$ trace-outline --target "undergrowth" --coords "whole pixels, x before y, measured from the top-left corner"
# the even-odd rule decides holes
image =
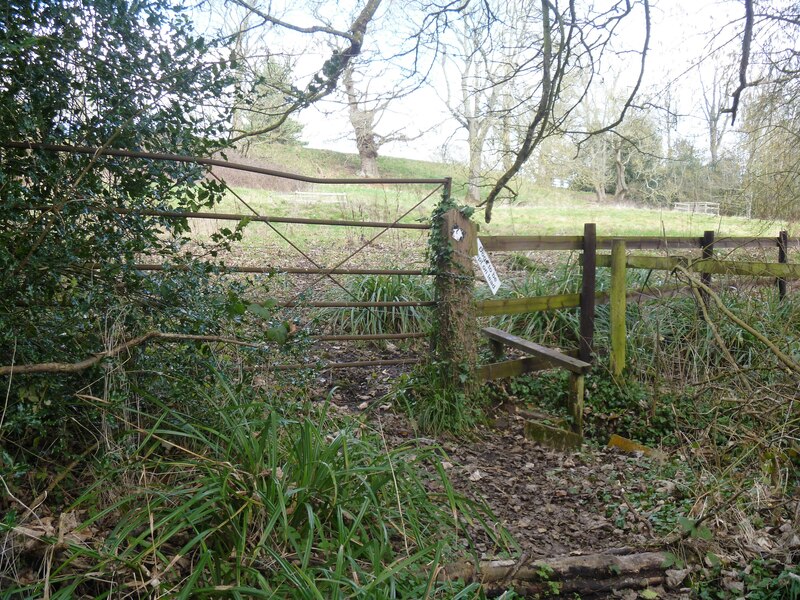
[[[162,404],[159,413],[128,415],[148,427],[132,426],[127,436],[114,442],[116,450],[92,462],[90,484],[60,515],[29,514],[22,505],[7,514],[0,527],[5,550],[0,563],[0,598],[50,597],[54,599],[81,597],[184,598],[192,597],[347,598],[474,597],[474,589],[435,581],[437,567],[470,549],[462,523],[483,524],[489,532],[493,518],[486,508],[455,494],[434,451],[411,447],[388,449],[382,437],[356,422],[344,422],[328,412],[329,406],[301,406],[243,394],[219,380],[214,386],[196,389],[196,404],[218,407],[203,420]]]
[[[472,430],[480,423],[485,421],[484,408],[489,395],[481,389],[469,395],[449,380],[449,369],[437,362],[429,362],[418,365],[411,373],[401,376],[395,384],[390,396],[395,406],[406,413],[413,428],[422,432],[436,434],[447,432],[454,434],[463,434]]]
[[[407,333],[429,330],[431,323],[431,309],[426,307],[408,306],[391,306],[387,307],[362,307],[329,309],[326,313],[326,317],[334,331],[356,334],[376,334]],[[432,301],[434,295],[433,288],[419,277],[400,275],[369,275],[352,278],[346,285],[346,291],[337,289],[335,299],[345,302],[425,302]]]

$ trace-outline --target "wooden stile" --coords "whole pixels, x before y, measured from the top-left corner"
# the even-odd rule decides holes
[[[553,367],[566,369],[574,373],[583,374],[590,370],[591,365],[581,360],[565,354],[561,352],[524,339],[493,327],[486,327],[481,330],[484,335],[505,345],[540,358],[548,362]]]

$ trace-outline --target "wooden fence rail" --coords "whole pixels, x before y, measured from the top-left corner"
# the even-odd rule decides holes
[[[800,249],[800,238],[789,238],[784,230],[775,237],[716,236],[714,231],[707,231],[701,236],[660,237],[637,236],[597,236],[594,224],[586,224],[583,236],[485,236],[480,238],[485,250],[497,252],[582,250],[579,263],[582,267],[581,292],[575,293],[530,297],[490,299],[476,302],[476,316],[513,315],[551,310],[580,308],[580,351],[576,355],[586,362],[591,362],[593,343],[595,304],[611,304],[611,364],[614,376],[620,376],[624,370],[626,337],[625,320],[627,300],[639,300],[692,293],[692,286],[683,284],[651,289],[626,290],[625,269],[638,269],[672,271],[679,267],[700,275],[703,284],[710,287],[712,275],[776,278],[780,298],[786,297],[788,280],[800,280],[800,264],[788,264],[789,249]],[[489,379],[523,373],[541,367],[541,358],[529,358],[483,366],[482,377]],[[721,249],[760,249],[778,249],[777,262],[758,262],[715,258]],[[700,257],[627,255],[629,249],[663,251],[693,249],[702,251]],[[597,292],[595,275],[596,268],[612,268],[612,282],[610,292]],[[610,250],[612,254],[597,254],[597,250]]]
[[[584,236],[482,236],[480,240],[487,251],[500,252],[535,251],[576,250],[584,250]],[[703,245],[703,236],[690,237],[621,236],[596,236],[596,249],[610,250],[614,239],[620,239],[626,242],[626,249],[650,250],[702,249]],[[717,237],[714,242],[715,248],[735,249],[778,248],[782,245],[779,237],[735,237]],[[787,238],[784,242],[787,248],[800,249],[800,238]]]
[[[776,263],[769,263],[704,259],[693,260],[683,257],[661,257],[630,255],[625,258],[626,268],[669,271],[682,267],[691,272],[702,274],[735,275],[739,276],[770,277],[789,279],[800,279],[800,264]],[[611,257],[607,255],[597,255],[597,267],[611,267]]]

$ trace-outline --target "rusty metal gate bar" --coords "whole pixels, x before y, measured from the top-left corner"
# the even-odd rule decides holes
[[[178,162],[211,166],[216,166],[309,183],[329,185],[410,184],[434,184],[438,186],[393,222],[382,222],[292,218],[262,216],[237,193],[226,185],[228,190],[253,212],[253,216],[222,213],[147,210],[139,211],[116,209],[117,214],[137,214],[167,218],[203,218],[211,220],[249,220],[266,224],[315,267],[311,269],[285,268],[229,267],[228,272],[251,273],[272,273],[277,272],[324,275],[282,306],[296,306],[300,297],[326,277],[352,296],[332,275],[343,274],[425,275],[426,271],[406,269],[389,270],[381,269],[340,269],[342,265],[371,245],[375,240],[390,229],[404,229],[427,230],[432,226],[425,224],[409,224],[398,222],[418,207],[442,187],[445,198],[451,195],[452,178],[431,179],[427,178],[327,178],[311,177],[227,161],[161,153],[141,152],[117,149],[18,142],[0,142],[0,147],[91,155],[93,159],[99,156],[114,156],[148,160]],[[295,244],[275,228],[273,223],[290,223],[320,225],[381,228],[379,232],[354,252],[339,262],[332,268],[322,268]],[[425,337],[424,333],[349,336],[311,336],[320,341],[345,341],[358,340],[407,339]],[[324,368],[330,369],[418,363],[419,359],[402,359],[359,361],[348,363],[327,363]],[[311,303],[365,308],[369,311],[376,307],[403,306],[435,306],[435,302],[355,302],[351,303]],[[138,269],[153,271],[165,269],[163,265],[143,264],[134,266]],[[285,365],[274,367],[280,370],[301,368],[305,365]],[[217,180],[225,183],[220,177],[212,173]]]
[[[0,147],[28,150],[36,150],[90,155],[94,157],[101,156],[113,156],[158,161],[177,162],[210,166],[216,166],[309,183],[328,185],[346,185],[353,184],[357,185],[380,184],[437,184],[445,186],[445,195],[450,196],[452,178],[323,178],[306,176],[277,170],[230,162],[224,160],[195,157],[165,153],[156,153],[107,148],[50,144],[27,142],[1,141]]]
[[[246,219],[255,222],[316,225],[327,226],[337,226],[375,228],[411,229],[416,230],[431,230],[431,225],[422,223],[402,223],[319,219],[252,215],[223,213],[173,211],[115,209],[114,213],[171,218],[195,218],[202,219],[240,221]]]

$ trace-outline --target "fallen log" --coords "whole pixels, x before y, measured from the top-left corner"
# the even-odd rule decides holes
[[[568,594],[588,595],[624,589],[640,589],[665,584],[667,577],[666,570],[670,564],[664,552],[647,552],[627,554],[616,554],[611,551],[603,553],[532,560],[523,557],[519,560],[509,559],[482,560],[478,564],[468,561],[461,561],[445,568],[439,575],[440,580],[451,581],[462,580],[466,583],[479,582],[488,597],[495,597],[510,589],[525,597],[544,597]]]

